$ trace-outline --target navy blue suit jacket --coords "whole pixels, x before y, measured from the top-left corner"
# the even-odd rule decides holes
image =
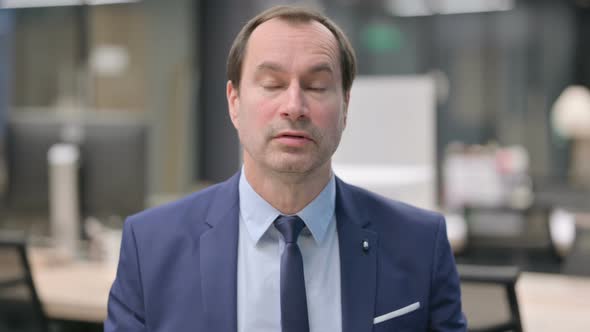
[[[225,182],[188,196],[176,202],[148,210],[131,217],[125,222],[118,271],[110,293],[105,331],[162,331],[235,332],[237,328],[237,260],[239,211],[238,192],[239,173]],[[442,216],[383,198],[337,179],[336,216],[340,250],[342,318],[343,332],[396,331],[465,331],[465,321],[461,311],[459,281],[453,257],[446,235],[444,220]],[[417,302],[421,303],[419,309],[374,325],[374,318],[407,306]],[[362,243],[366,240],[369,244],[368,251],[363,250]]]

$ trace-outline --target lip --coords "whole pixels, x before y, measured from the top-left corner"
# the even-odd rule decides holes
[[[309,135],[305,132],[293,131],[286,131],[280,133],[274,137],[275,141],[276,141],[285,146],[293,148],[301,148],[305,146],[313,141]]]
[[[275,136],[275,138],[279,138],[296,139],[303,139],[311,141],[313,141],[309,135],[305,132],[295,131],[284,131],[286,132],[282,132]]]

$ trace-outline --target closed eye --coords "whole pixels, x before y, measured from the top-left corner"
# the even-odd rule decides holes
[[[262,85],[263,89],[270,91],[274,91],[282,88],[284,86],[277,84],[264,84]]]
[[[327,88],[322,86],[311,86],[307,88],[309,90],[315,92],[323,92],[327,90]]]

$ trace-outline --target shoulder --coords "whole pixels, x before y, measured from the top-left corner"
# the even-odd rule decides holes
[[[224,183],[216,184],[200,191],[189,194],[177,200],[155,207],[150,208],[128,217],[125,223],[126,228],[131,228],[134,232],[159,234],[160,235],[172,232],[182,232],[186,231],[189,226],[191,230],[203,228],[205,221],[213,202],[216,198],[221,190],[228,186],[227,182]]]
[[[372,221],[384,216],[386,220],[393,220],[404,223],[421,224],[427,224],[444,220],[443,216],[437,212],[425,209],[403,202],[386,197],[359,187],[341,182],[341,184],[347,192],[347,194],[352,196],[355,203],[361,207]]]
[[[356,210],[359,217],[369,220],[370,226],[368,226],[382,236],[388,237],[392,236],[403,241],[427,241],[432,242],[438,237],[446,234],[444,217],[439,213],[414,206],[410,204],[388,198],[362,188],[351,185],[341,182],[341,192],[348,198],[342,201],[352,205],[352,209]]]

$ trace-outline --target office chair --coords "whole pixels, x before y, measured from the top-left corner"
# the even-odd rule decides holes
[[[461,283],[463,309],[468,321],[468,331],[473,332],[522,332],[522,327],[515,285],[518,279],[520,272],[517,267],[462,265],[457,265]]]
[[[33,282],[30,267],[27,256],[26,246],[26,242],[22,239],[0,237],[0,331],[4,331],[49,332],[48,322],[44,312]]]

